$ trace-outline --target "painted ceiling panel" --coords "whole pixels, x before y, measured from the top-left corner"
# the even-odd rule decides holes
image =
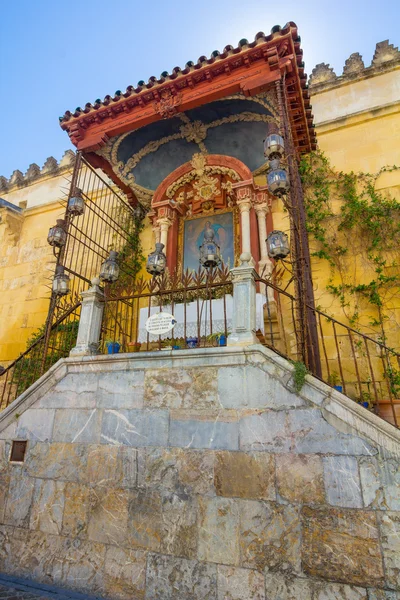
[[[217,128],[209,129],[205,144],[207,149],[210,154],[224,154],[236,158],[240,160],[253,171],[259,168],[265,161],[263,150],[263,141],[266,136],[266,124],[262,122],[240,122],[238,123],[229,123],[221,125]]]

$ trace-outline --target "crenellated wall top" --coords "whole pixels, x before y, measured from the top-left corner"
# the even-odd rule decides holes
[[[0,176],[0,193],[4,193],[12,191],[19,188],[25,187],[43,178],[56,175],[66,170],[71,169],[75,161],[75,152],[72,150],[67,150],[64,153],[60,161],[51,156],[47,158],[42,168],[39,167],[36,163],[32,163],[24,174],[18,169],[14,170],[10,178]]]
[[[375,52],[371,63],[367,68],[361,56],[358,52],[351,54],[345,62],[342,74],[338,76],[330,65],[325,63],[320,63],[315,66],[309,79],[309,90],[312,95],[341,85],[356,80],[380,74],[400,65],[400,51],[393,44],[389,44],[389,39],[376,44]]]

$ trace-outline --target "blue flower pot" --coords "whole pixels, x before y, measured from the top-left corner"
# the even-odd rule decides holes
[[[175,350],[180,350],[180,346],[173,346],[172,349]]]
[[[198,344],[198,338],[196,337],[192,337],[194,338],[188,338],[186,339],[186,343],[189,349],[190,348],[196,348]]]
[[[340,385],[336,385],[332,387],[335,387],[333,388],[340,392],[344,391],[343,390],[342,386]]]
[[[115,343],[109,343],[107,346],[107,348],[108,354],[112,354],[119,353],[120,348],[120,344],[117,342],[113,342]]]
[[[227,339],[225,334],[221,334],[217,339],[219,347],[220,346],[226,346],[227,342]]]

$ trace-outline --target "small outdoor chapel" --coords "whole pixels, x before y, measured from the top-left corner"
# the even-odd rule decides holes
[[[59,217],[46,238],[53,252],[51,291],[46,322],[27,350],[0,372],[0,574],[112,600],[394,600],[400,597],[400,427],[398,371],[400,356],[390,336],[374,336],[324,311],[316,302],[300,160],[318,148],[298,26],[292,22],[220,50],[79,108],[60,117],[60,125],[77,149]],[[17,230],[23,216],[11,206],[2,205]]]

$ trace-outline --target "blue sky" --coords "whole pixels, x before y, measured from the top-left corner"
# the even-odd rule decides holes
[[[59,160],[65,150],[71,147],[67,134],[58,126],[58,116],[65,112],[136,83],[140,80],[195,60],[202,54],[209,56],[214,49],[222,50],[226,44],[236,45],[241,38],[253,39],[258,31],[269,32],[274,24],[284,25],[289,20],[296,22],[301,36],[307,74],[318,62],[328,62],[340,75],[346,58],[353,52],[360,51],[367,66],[372,58],[376,43],[386,39],[398,46],[400,42],[399,35],[400,2],[396,0],[335,0],[286,0],[271,2],[263,0],[204,0],[195,3],[181,0],[153,0],[139,2],[135,0],[97,0],[93,2],[61,2],[57,0],[9,0],[2,3],[0,15],[0,174],[9,177],[15,168],[24,172],[33,161],[41,167],[48,156],[52,155]]]

